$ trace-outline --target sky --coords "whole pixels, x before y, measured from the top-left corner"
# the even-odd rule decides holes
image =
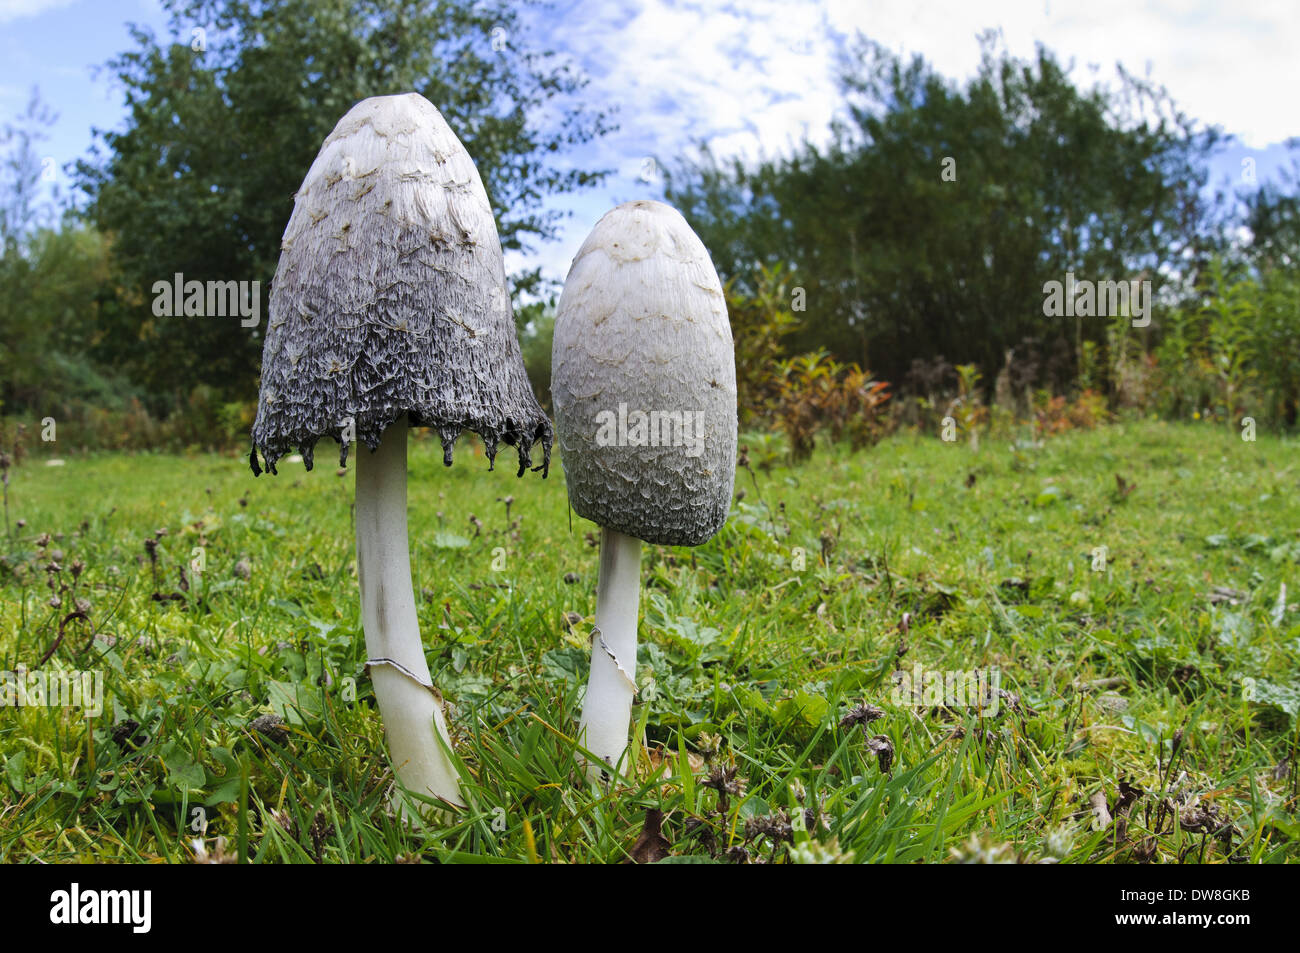
[[[834,77],[835,53],[859,31],[896,52],[922,55],[947,77],[959,81],[973,75],[979,60],[978,35],[995,28],[1011,54],[1030,58],[1039,42],[1070,63],[1079,85],[1115,78],[1115,63],[1165,86],[1185,112],[1238,138],[1214,163],[1215,184],[1240,185],[1243,159],[1253,159],[1256,176],[1266,180],[1291,162],[1283,143],[1300,134],[1300,114],[1290,103],[1300,75],[1300,6],[1292,0],[1254,0],[1250,3],[1024,0],[938,2],[934,0],[697,0],[555,0],[548,9],[527,13],[528,36],[513,40],[569,56],[591,79],[583,98],[594,106],[617,107],[618,131],[566,156],[566,161],[616,172],[600,189],[554,199],[549,206],[570,213],[557,240],[506,263],[510,271],[540,264],[547,275],[561,281],[576,250],[602,213],[623,200],[663,197],[653,160],[671,164],[705,141],[716,155],[783,155],[805,138],[823,142],[840,103]],[[64,165],[87,154],[94,128],[118,128],[125,117],[120,90],[98,66],[132,45],[125,25],[131,21],[164,34],[166,19],[158,0],[0,0],[0,120],[21,112],[34,86],[59,118],[45,149],[55,188],[70,190]]]

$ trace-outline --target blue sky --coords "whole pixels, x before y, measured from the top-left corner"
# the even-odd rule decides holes
[[[510,268],[539,263],[559,280],[587,232],[605,210],[623,200],[660,195],[655,180],[645,181],[649,156],[671,162],[703,139],[720,155],[782,154],[803,137],[822,140],[838,105],[830,63],[835,49],[858,30],[898,51],[922,54],[947,76],[964,79],[978,64],[977,34],[997,27],[1011,53],[1029,57],[1039,41],[1074,64],[1080,84],[1114,77],[1114,63],[1165,84],[1184,110],[1241,138],[1215,162],[1216,180],[1240,181],[1242,158],[1254,158],[1260,179],[1290,163],[1283,142],[1300,134],[1300,116],[1290,102],[1300,76],[1300,11],[1291,2],[1175,3],[1104,0],[1068,4],[1057,0],[1009,0],[999,3],[841,0],[742,0],[738,3],[671,0],[557,0],[548,13],[531,17],[529,42],[569,55],[592,79],[586,95],[597,104],[617,105],[620,131],[571,156],[573,162],[617,170],[603,188],[553,203],[574,213],[560,239]],[[57,165],[56,185],[68,190],[63,164],[86,154],[94,127],[117,127],[124,117],[119,90],[95,67],[130,45],[125,23],[133,21],[163,33],[165,20],[158,0],[0,0],[0,117],[10,118],[24,107],[34,85],[60,118],[44,150]]]

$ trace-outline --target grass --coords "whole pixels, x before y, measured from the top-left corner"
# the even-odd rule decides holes
[[[1263,436],[1251,444],[1218,429],[1144,422],[1067,435],[1041,445],[986,441],[979,452],[930,437],[898,436],[859,455],[823,446],[810,463],[739,472],[735,510],[721,534],[699,549],[645,548],[635,779],[610,791],[583,782],[572,755],[597,582],[596,527],[568,514],[562,476],[515,478],[508,463],[492,474],[467,443],[446,471],[434,440],[413,442],[410,502],[414,578],[433,678],[449,701],[455,751],[467,772],[470,807],[422,831],[402,827],[387,806],[393,778],[364,661],[351,529],[352,470],[340,478],[323,446],[313,473],[285,461],[278,477],[255,478],[230,456],[88,455],[51,468],[34,458],[9,473],[11,530],[0,571],[0,668],[102,672],[105,710],[93,720],[70,708],[30,706],[0,710],[0,861],[46,861],[449,862],[790,861],[1275,862],[1300,860],[1296,755],[1300,677],[1300,454],[1296,442]],[[978,672],[999,680],[997,704],[982,710],[936,691],[923,672]]]

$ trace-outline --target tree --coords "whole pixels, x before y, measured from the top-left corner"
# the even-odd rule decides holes
[[[20,116],[0,130],[0,312],[0,404],[11,412],[36,410],[43,414],[64,415],[70,403],[90,399],[111,403],[119,384],[98,371],[86,358],[87,344],[95,334],[96,298],[106,275],[107,247],[99,233],[67,220],[57,229],[59,194],[43,198],[42,181],[46,164],[38,149],[55,117],[34,89],[29,104]]]
[[[1293,138],[1286,143],[1292,159],[1291,167],[1280,171],[1280,182],[1263,182],[1254,192],[1243,196],[1243,224],[1248,228],[1251,238],[1247,254],[1252,263],[1262,271],[1276,267],[1292,270],[1300,269],[1300,138]]]
[[[4,157],[0,161],[0,255],[16,251],[34,228],[49,224],[54,214],[53,202],[42,201],[40,184],[44,167],[36,145],[49,137],[46,130],[57,118],[41,100],[38,89],[33,88],[27,107],[15,120],[6,123],[0,133],[0,149],[4,149]]]
[[[260,281],[265,300],[295,192],[326,135],[350,107],[364,97],[414,90],[435,103],[474,157],[489,192],[505,249],[523,249],[553,236],[556,218],[542,209],[544,196],[580,189],[601,180],[604,172],[557,168],[550,158],[608,130],[606,119],[571,102],[586,80],[551,53],[530,51],[522,44],[523,24],[514,5],[498,0],[163,0],[169,16],[168,39],[133,27],[136,47],[108,64],[125,89],[129,118],[124,132],[100,131],[92,159],[78,164],[79,184],[89,197],[88,218],[113,237],[116,290],[105,312],[106,329],[99,354],[166,401],[202,382],[232,396],[252,394],[260,355],[262,327],[247,329],[236,319],[154,317],[152,286],[181,272],[187,280]],[[517,291],[537,288],[536,271],[514,276]]]
[[[1157,88],[1123,73],[1119,91],[1077,89],[1065,68],[1042,47],[1032,63],[1011,58],[985,38],[981,68],[965,86],[946,81],[917,56],[908,62],[860,36],[843,61],[840,81],[846,109],[827,146],[804,144],[794,155],[752,163],[719,161],[708,152],[669,171],[667,192],[709,246],[720,272],[753,293],[755,263],[786,267],[791,289],[803,287],[807,306],[800,329],[789,337],[790,352],[827,347],[841,360],[855,360],[894,381],[905,373],[912,359],[938,354],[991,369],[1002,365],[1005,349],[1035,338],[1042,348],[1104,339],[1106,322],[1044,317],[1043,285],[1072,271],[1080,278],[1119,281],[1145,274],[1156,282],[1181,279],[1185,261],[1202,262],[1217,241],[1200,190],[1208,174],[1204,160],[1221,138],[1217,130],[1200,130]]]

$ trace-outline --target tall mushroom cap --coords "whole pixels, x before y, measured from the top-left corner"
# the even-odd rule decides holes
[[[733,490],[737,439],[737,396],[732,335],[721,285],[705,247],[677,210],[656,201],[635,201],[610,210],[597,224],[575,258],[562,293],[555,322],[552,364],[552,397],[568,493],[574,511],[600,525],[651,543],[694,546],[711,538],[726,520]]]
[[[500,244],[485,188],[469,155],[433,104],[416,93],[365,99],[349,111],[327,137],[295,198],[271,292],[258,410],[252,433],[251,468],[259,474],[258,450],[272,474],[278,458],[297,448],[310,470],[314,444],[325,435],[340,440],[344,463],[348,430],[373,450],[383,431],[405,413],[413,426],[430,426],[440,434],[447,466],[451,464],[454,441],[465,429],[481,435],[491,464],[501,442],[518,448],[520,475],[530,464],[529,448],[540,441],[545,459],[537,469],[548,468],[553,432],[529,385],[517,339]]]

